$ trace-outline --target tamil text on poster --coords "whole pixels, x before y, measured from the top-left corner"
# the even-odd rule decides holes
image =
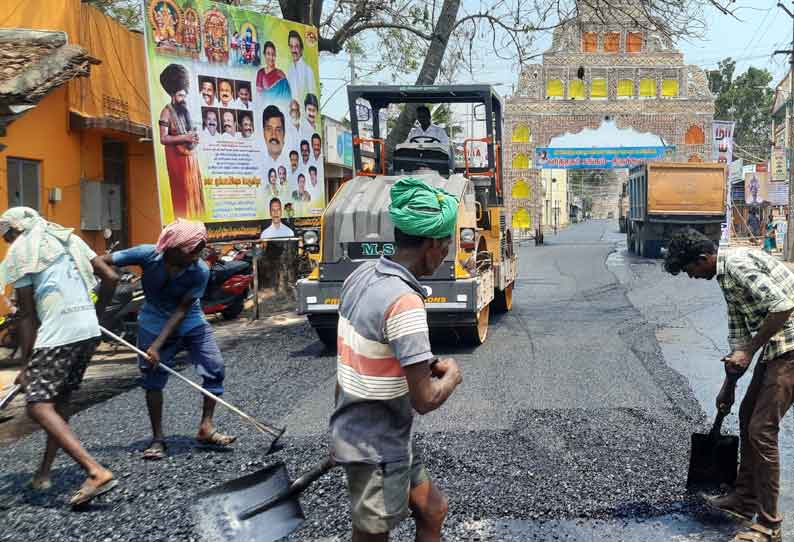
[[[212,239],[251,237],[293,237],[292,219],[321,215],[325,200],[323,137],[319,107],[318,54],[316,29],[207,0],[146,0],[144,4],[149,86],[162,223],[181,217],[205,221]]]

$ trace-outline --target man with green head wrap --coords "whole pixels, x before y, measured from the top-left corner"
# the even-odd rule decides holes
[[[439,541],[447,509],[447,498],[432,482],[420,458],[414,451],[411,442],[413,411],[426,414],[440,407],[463,380],[457,364],[452,358],[436,360],[430,346],[424,290],[417,278],[433,274],[447,255],[456,223],[458,203],[456,198],[419,180],[407,178],[397,181],[391,190],[390,215],[395,226],[396,253],[362,265],[347,278],[342,289],[339,310],[336,406],[330,420],[333,458],[345,468],[349,488],[354,542],[388,541],[389,532],[412,512],[416,522],[416,540]]]

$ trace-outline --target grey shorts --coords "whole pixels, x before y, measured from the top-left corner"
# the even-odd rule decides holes
[[[27,385],[25,389],[25,395],[27,403],[53,401],[60,396],[78,390],[88,364],[99,342],[98,337],[52,348],[42,348],[34,350],[26,369]]]
[[[410,515],[409,502],[409,494],[412,489],[431,479],[422,461],[415,457],[413,463],[407,461],[403,462],[376,464],[352,463],[342,465],[346,473],[351,504],[351,513],[353,525],[359,530],[371,534],[387,533],[396,527],[399,523]]]

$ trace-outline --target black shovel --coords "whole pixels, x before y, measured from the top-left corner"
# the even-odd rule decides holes
[[[717,486],[723,484],[734,485],[737,474],[739,437],[728,435],[722,435],[720,432],[723,421],[729,411],[719,411],[711,431],[707,434],[693,433],[691,437],[691,450],[687,483],[687,487],[698,486]]]
[[[16,385],[11,386],[10,391],[4,396],[0,400],[0,411],[4,409],[14,398],[21,390],[21,386],[14,384]],[[13,419],[13,416],[8,416],[0,415],[0,423],[3,423]]]
[[[298,528],[305,519],[299,500],[299,494],[336,465],[330,456],[290,484],[285,464],[278,463],[251,474],[225,483],[199,495],[196,507],[197,527],[205,540],[216,542],[271,542],[283,538]]]

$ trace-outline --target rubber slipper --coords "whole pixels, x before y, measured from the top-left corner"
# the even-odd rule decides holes
[[[215,448],[225,448],[235,442],[237,437],[229,435],[225,435],[217,431],[213,431],[209,437],[201,438],[196,437],[196,442],[200,447]]]
[[[753,524],[749,529],[749,530],[738,533],[730,542],[782,542],[782,532],[780,528],[771,528],[758,524]]]
[[[50,480],[46,480],[38,481],[34,478],[29,481],[28,486],[31,489],[35,491],[46,491],[52,488],[52,483]]]
[[[737,521],[744,522],[750,522],[752,519],[752,515],[748,515],[747,513],[719,504],[719,501],[723,499],[722,497],[717,497],[715,498],[706,498],[705,503],[707,507],[714,511],[722,513]]]
[[[86,487],[85,485],[79,489],[71,499],[70,504],[74,509],[85,505],[92,501],[95,498],[106,493],[115,488],[118,484],[118,480],[114,478],[99,486],[91,487]]]
[[[143,453],[143,459],[151,461],[160,460],[164,459],[167,455],[167,446],[165,442],[161,440],[153,440],[150,445]]]

